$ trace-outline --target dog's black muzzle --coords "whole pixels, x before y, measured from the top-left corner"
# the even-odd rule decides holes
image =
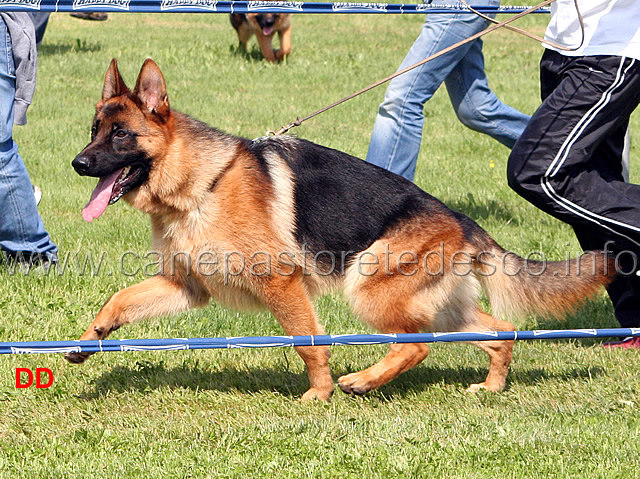
[[[72,162],[72,166],[79,175],[85,176],[89,175],[91,167],[91,160],[87,157],[81,154],[79,154]]]
[[[82,176],[87,176],[99,178],[105,176],[126,165],[126,162],[114,160],[111,152],[106,153],[100,148],[90,144],[77,155],[71,164],[77,173]]]

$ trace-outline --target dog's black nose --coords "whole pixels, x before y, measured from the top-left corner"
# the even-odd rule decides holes
[[[83,156],[78,156],[72,161],[72,165],[78,174],[82,175],[86,175],[90,168],[90,160]]]

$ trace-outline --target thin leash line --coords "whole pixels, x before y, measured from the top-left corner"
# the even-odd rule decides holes
[[[578,0],[574,0],[574,5],[577,13],[578,19],[581,29],[581,39],[580,44],[576,47],[570,48],[538,36],[525,30],[519,28],[511,25],[505,25],[504,28],[532,39],[544,43],[562,51],[576,51],[580,49],[584,43],[585,39],[585,29],[582,15],[578,4]],[[475,9],[465,0],[459,0],[467,9],[484,19],[495,24],[499,23],[497,20]]]
[[[515,15],[509,19],[496,23],[484,30],[450,46],[412,65],[396,72],[362,89],[316,111],[302,118],[299,117],[294,121],[282,127],[277,131],[268,130],[264,136],[254,139],[253,142],[257,143],[271,137],[281,135],[293,128],[299,126],[304,122],[339,105],[348,101],[381,85],[428,62],[445,54],[457,48],[473,41],[498,29],[508,26],[508,24],[542,8],[554,2],[556,0],[546,0],[541,3]],[[496,22],[492,18],[491,22]]]

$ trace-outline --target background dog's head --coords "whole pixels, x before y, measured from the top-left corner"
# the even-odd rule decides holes
[[[258,14],[247,14],[247,18],[249,22],[253,25],[254,29],[261,29],[263,36],[269,36],[273,34],[278,28],[278,23],[281,18],[284,14],[264,13]]]
[[[171,112],[167,96],[165,80],[159,68],[153,60],[147,59],[142,66],[133,93],[125,84],[119,72],[116,59],[113,59],[106,73],[101,102],[98,102],[91,132],[91,141],[73,160],[72,165],[78,174],[100,178],[88,204],[83,211],[83,218],[89,222],[103,213],[108,205],[116,202],[124,195],[139,187],[147,180],[153,159],[158,154],[154,149],[155,139],[166,135],[165,126],[169,119]]]

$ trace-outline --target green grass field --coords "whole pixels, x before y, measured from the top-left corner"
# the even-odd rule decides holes
[[[0,356],[0,478],[236,478],[385,478],[389,477],[486,478],[635,478],[640,465],[640,373],[638,352],[605,350],[594,340],[516,343],[507,389],[501,393],[466,394],[466,386],[483,378],[489,363],[483,353],[469,345],[435,344],[426,362],[366,397],[350,397],[337,390],[330,404],[297,401],[308,385],[303,365],[294,350],[280,349],[95,354],[84,366],[69,365],[60,355]],[[124,79],[132,84],[145,57],[153,57],[165,74],[172,106],[231,133],[253,138],[311,112],[396,70],[424,20],[418,16],[299,15],[293,19],[293,54],[286,65],[270,65],[259,59],[257,48],[247,57],[236,53],[236,38],[226,15],[110,14],[109,21],[91,24],[60,14],[53,15],[40,52],[37,91],[27,126],[16,129],[15,136],[34,181],[45,193],[39,210],[68,267],[63,274],[13,274],[0,270],[0,341],[76,339],[82,333],[110,294],[149,275],[149,220],[121,201],[91,225],[80,216],[96,180],[76,176],[69,163],[89,140],[90,125],[109,61],[117,56]],[[520,252],[541,251],[550,259],[564,259],[581,251],[570,229],[517,197],[507,186],[505,172],[508,150],[490,139],[462,127],[453,114],[445,91],[439,91],[427,105],[425,134],[416,181],[418,185],[479,222],[505,248]],[[504,102],[531,114],[539,103],[537,64],[542,51],[539,43],[502,31],[486,37],[485,54],[491,85]],[[241,314],[212,305],[206,309],[137,324],[119,330],[112,338],[142,338],[266,335],[282,333],[269,313]],[[384,86],[308,122],[293,132],[297,135],[363,158]],[[518,329],[616,327],[609,301],[603,294],[563,322],[524,317],[517,322]],[[327,296],[318,301],[318,311],[328,333],[364,333],[370,331],[355,319],[340,296]],[[331,363],[334,377],[370,366],[386,352],[384,346],[333,347]],[[49,389],[15,389],[15,368],[51,368],[56,379]],[[548,18],[539,15],[520,21],[518,25],[541,34]],[[638,182],[638,147],[632,146],[632,181]],[[633,118],[633,136],[639,136],[638,118]]]

